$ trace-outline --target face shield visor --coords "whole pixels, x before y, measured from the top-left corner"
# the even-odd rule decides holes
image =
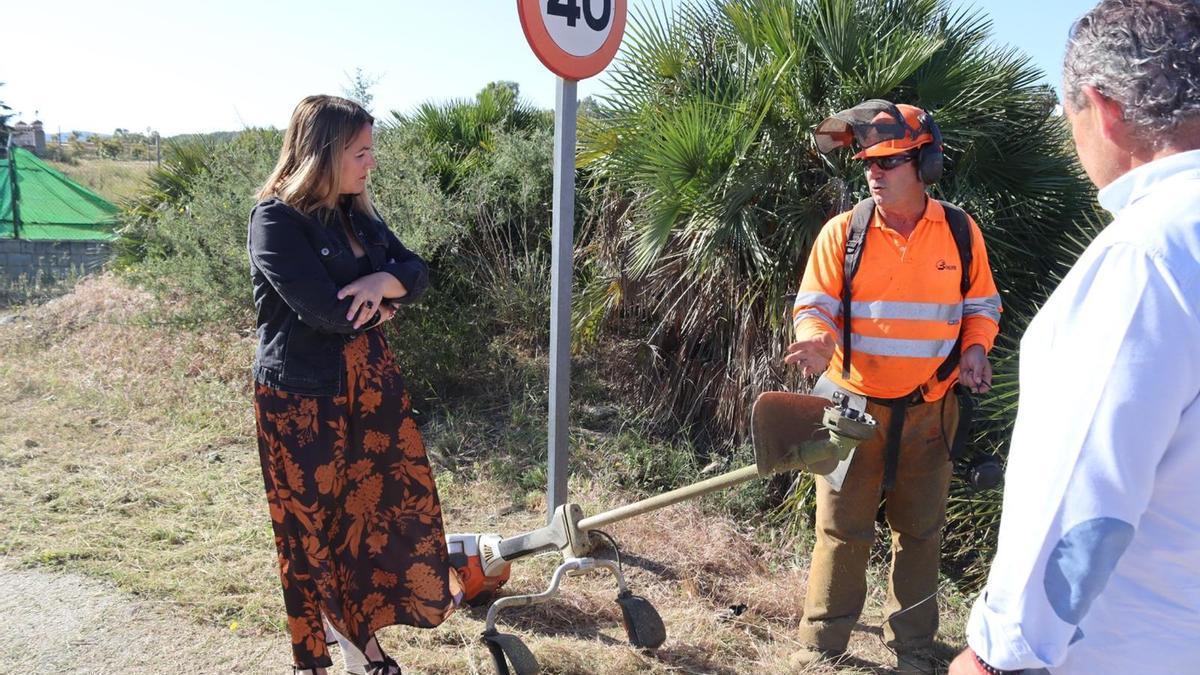
[[[857,147],[864,150],[884,143],[898,151],[917,146],[925,135],[910,126],[897,106],[886,100],[872,99],[854,107],[837,113],[819,123],[813,132],[817,148],[823,155],[840,148]]]

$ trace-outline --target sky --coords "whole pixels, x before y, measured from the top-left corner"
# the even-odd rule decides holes
[[[212,0],[204,3],[173,0],[126,0],[113,4],[90,0],[44,0],[27,17],[38,21],[31,29],[7,25],[0,42],[0,99],[25,121],[41,118],[49,132],[80,130],[107,134],[118,128],[142,132],[152,128],[165,135],[285,125],[296,102],[310,93],[343,94],[356,67],[377,79],[373,109],[378,118],[395,109],[407,113],[422,102],[471,97],[491,80],[517,81],[523,95],[539,106],[553,108],[556,78],[536,58],[524,39],[514,0],[362,0],[342,6],[325,0]],[[1056,88],[1069,26],[1094,4],[1094,0],[950,0],[956,6],[980,9],[994,21],[993,40],[1028,54]],[[684,0],[629,0],[630,14],[660,5],[673,6]],[[579,83],[580,98],[604,91],[604,74]]]

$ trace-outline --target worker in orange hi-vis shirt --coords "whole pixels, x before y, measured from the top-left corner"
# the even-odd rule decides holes
[[[865,575],[881,499],[892,534],[892,559],[884,635],[896,655],[898,673],[934,672],[931,650],[938,623],[937,594],[941,536],[951,475],[951,450],[965,440],[956,390],[983,393],[990,388],[992,374],[987,355],[998,332],[1001,307],[980,229],[962,209],[927,196],[926,185],[936,182],[942,173],[942,138],[931,116],[917,107],[874,99],[824,120],[814,132],[820,152],[857,146],[871,196],[828,222],[817,237],[796,298],[793,313],[796,341],[789,346],[785,362],[801,366],[807,374],[822,374],[813,393],[829,395],[839,390],[877,419],[880,431],[817,484],[816,535],[800,633],[805,646],[792,657],[795,668],[843,655],[866,598]]]

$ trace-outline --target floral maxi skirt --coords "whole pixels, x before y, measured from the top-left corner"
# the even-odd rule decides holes
[[[346,376],[344,396],[321,397],[292,394],[258,384],[255,391],[255,412],[262,469],[274,532],[296,667],[306,668],[331,666],[322,618],[362,650],[378,628],[398,624],[429,628],[440,624],[453,609],[449,562],[439,500],[421,436],[410,413],[410,401],[395,361],[380,330],[370,330],[344,346]]]

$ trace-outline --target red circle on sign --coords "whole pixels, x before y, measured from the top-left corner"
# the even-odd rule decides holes
[[[542,17],[542,6],[546,0],[517,0],[521,24],[526,37],[535,54],[544,65],[557,75],[570,80],[581,80],[598,74],[612,61],[620,45],[626,23],[627,0],[612,0],[613,17],[609,34],[602,45],[594,52],[585,56],[572,55],[557,44],[548,31]]]

